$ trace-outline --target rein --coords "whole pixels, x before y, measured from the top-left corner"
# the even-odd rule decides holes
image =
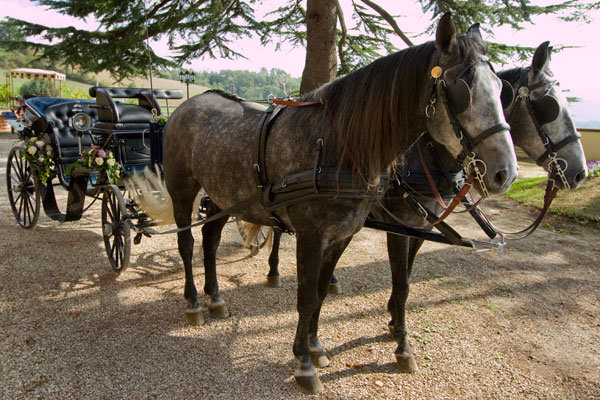
[[[559,188],[555,186],[555,179],[556,173],[552,171],[549,175],[545,190],[543,207],[537,218],[527,227],[517,232],[505,232],[493,225],[487,216],[480,210],[480,212],[486,223],[490,225],[495,231],[504,235],[520,235],[522,236],[505,237],[509,240],[520,240],[529,236],[537,229],[549,210],[551,204],[553,200],[558,192]]]
[[[417,148],[419,159],[424,170],[426,177],[431,188],[434,196],[438,203],[443,209],[447,209],[446,205],[442,199],[438,189],[433,179],[429,169],[423,157],[419,141],[417,141]]]

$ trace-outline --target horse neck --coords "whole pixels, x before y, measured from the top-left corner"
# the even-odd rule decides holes
[[[329,141],[334,143],[338,158],[343,166],[351,166],[373,178],[389,168],[399,154],[404,153],[426,128],[424,110],[427,99],[431,92],[431,83],[426,72],[431,68],[435,47],[432,43],[426,43],[382,58],[355,72],[334,81],[315,92],[312,97],[322,99],[331,124]]]

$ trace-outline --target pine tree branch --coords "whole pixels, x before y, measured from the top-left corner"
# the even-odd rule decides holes
[[[381,15],[381,16],[393,29],[396,34],[409,46],[413,46],[412,42],[404,33],[399,27],[391,15],[384,9],[370,0],[360,0],[365,4],[370,7],[374,10]]]

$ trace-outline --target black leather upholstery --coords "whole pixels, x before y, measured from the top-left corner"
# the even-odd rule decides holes
[[[115,154],[118,160],[124,167],[126,174],[138,166],[150,164],[151,160],[150,147],[150,124],[152,117],[152,109],[156,110],[157,115],[161,115],[161,109],[156,99],[179,99],[183,97],[183,93],[178,90],[156,90],[132,88],[112,88],[92,87],[89,92],[91,96],[95,97],[98,110],[98,121],[93,125],[92,133],[108,137],[112,137],[112,141],[115,145]],[[138,105],[115,101],[114,98],[126,98],[137,99]]]
[[[97,90],[100,89],[106,90],[112,98],[135,98],[139,97],[140,93],[144,91],[150,91],[150,89],[144,88],[126,88],[104,87],[92,87],[88,90],[91,97],[96,97]],[[154,89],[153,92],[155,99],[183,99],[183,93],[181,90],[161,89]]]
[[[74,115],[73,108],[77,102],[75,100],[72,102],[67,102],[50,106],[44,110],[45,117],[48,123],[47,131],[52,135],[53,146],[58,153],[58,162],[61,164],[71,164],[79,158],[78,132],[73,128],[69,127],[69,119]],[[86,113],[92,118],[92,122],[97,119],[96,109],[90,108],[90,102],[80,102],[82,111]],[[87,132],[82,135],[82,150],[88,149],[93,143],[91,133]]]

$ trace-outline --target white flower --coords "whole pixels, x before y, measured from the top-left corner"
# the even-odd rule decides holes
[[[113,167],[115,164],[115,160],[112,158],[110,158],[106,160],[106,162],[109,167]]]
[[[104,159],[101,157],[96,157],[95,160],[94,160],[97,165],[100,166],[104,163]]]
[[[32,146],[28,148],[27,151],[30,155],[34,155],[37,151],[37,148],[33,146]]]
[[[44,158],[43,157],[38,157],[37,161],[38,160],[41,164],[44,160]]]
[[[41,140],[39,140],[35,142],[36,146],[40,148],[40,149],[44,147],[45,146],[45,142]]]
[[[51,151],[47,151],[46,153],[49,157],[50,155],[51,157],[52,153]]]

